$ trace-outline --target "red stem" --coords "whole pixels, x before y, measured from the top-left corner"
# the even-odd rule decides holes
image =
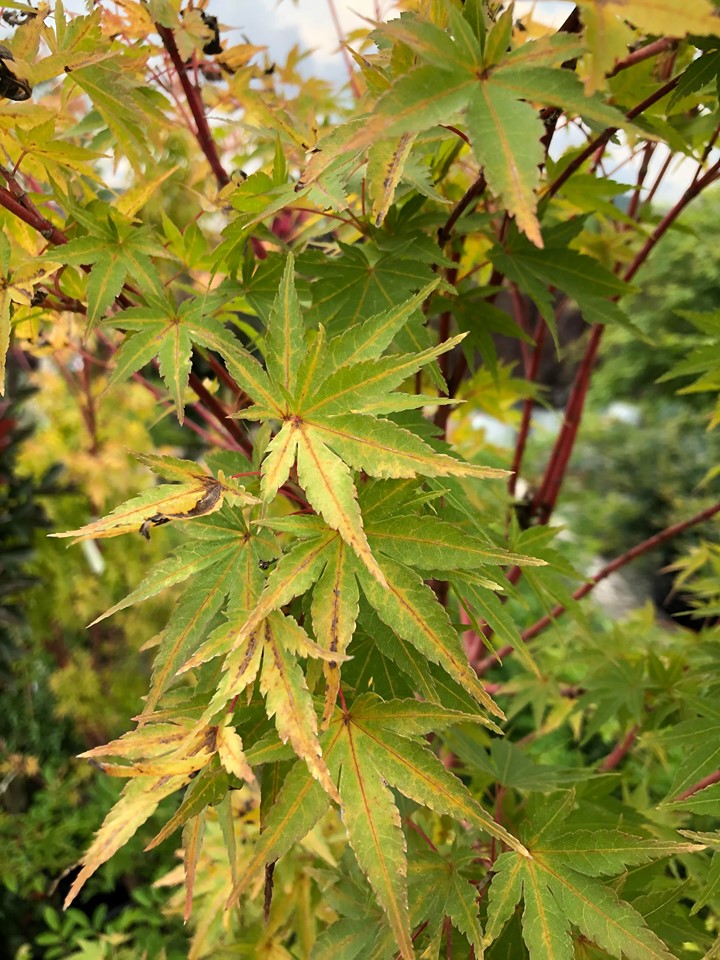
[[[478,198],[483,194],[487,186],[485,177],[483,172],[481,171],[477,178],[454,207],[443,227],[438,231],[438,242],[441,247],[445,246],[452,234],[454,228],[457,222],[468,207]]]
[[[684,791],[675,798],[675,802],[678,802],[687,799],[711,785],[720,782],[720,770],[718,770],[713,773],[705,777]]]
[[[631,750],[637,738],[640,727],[636,723],[628,732],[625,736],[605,758],[598,768],[598,772],[609,772],[614,770],[618,766]]]
[[[678,40],[665,36],[634,51],[622,60],[618,61],[610,73],[606,74],[608,78],[613,77],[622,71],[634,65],[654,56],[672,49],[676,44]]]
[[[533,511],[542,523],[547,523],[554,509],[574,446],[592,373],[602,337],[604,326],[596,324],[593,328],[567,404],[564,420],[549,461],[545,476],[533,503]],[[630,282],[661,238],[689,203],[707,186],[720,177],[720,160],[700,178],[692,182],[678,201],[665,215],[634,258],[623,276],[624,282]]]
[[[667,230],[678,217],[691,200],[695,198],[702,190],[720,177],[720,160],[708,169],[704,176],[692,182],[678,202],[667,212],[636,256],[623,277],[626,282],[630,282],[639,268],[643,264],[654,247]]]
[[[710,519],[720,511],[720,500],[711,506],[682,521],[668,527],[638,544],[609,562],[588,581],[573,593],[573,600],[580,600],[592,591],[598,583],[640,556],[652,550],[690,528]],[[559,603],[549,614],[542,617],[521,634],[522,640],[527,642],[537,636],[566,611],[567,607]],[[481,676],[505,657],[513,653],[513,648],[508,645],[491,656],[485,658],[475,665],[476,672]]]
[[[197,141],[202,150],[221,189],[230,182],[230,178],[222,164],[206,118],[200,90],[191,80],[178,50],[172,30],[156,22],[155,26],[176,71],[195,122],[196,129],[195,133]],[[265,259],[267,252],[263,243],[252,235],[250,241],[255,256],[259,259]]]
[[[225,187],[231,179],[223,167],[205,115],[200,91],[191,81],[179,52],[172,30],[156,22],[156,29],[171,60],[176,71],[195,122],[197,140],[210,166],[220,188]]]
[[[572,452],[580,423],[592,372],[604,329],[602,325],[596,324],[592,329],[588,345],[577,373],[575,382],[569,398],[561,428],[549,461],[543,481],[533,501],[532,514],[538,517],[540,523],[547,523],[555,506]]]
[[[517,438],[508,486],[509,497],[514,497],[518,478],[530,429],[535,402],[534,397],[527,397],[524,402],[521,423]],[[535,348],[528,371],[527,378],[530,383],[534,383],[538,374],[544,339],[547,327],[541,316],[537,322],[533,338],[535,342]]]
[[[42,215],[36,208],[32,209],[29,201],[21,202],[14,197],[6,188],[0,186],[0,205],[41,234],[47,240],[57,245],[67,243],[67,236]]]
[[[674,153],[670,152],[663,164],[656,178],[645,199],[645,202],[648,207],[651,204],[656,192],[661,184],[674,157]]]
[[[617,132],[618,128],[612,127],[607,129],[587,145],[549,186],[545,194],[548,198],[554,196],[569,178],[599,149],[603,148],[613,135]],[[625,114],[628,120],[632,120],[672,91],[679,81],[679,77],[674,77]]]
[[[655,148],[655,143],[648,141],[645,145],[643,152],[643,158],[636,183],[632,198],[628,208],[628,216],[633,219],[636,217],[643,185],[646,178],[650,161]]]

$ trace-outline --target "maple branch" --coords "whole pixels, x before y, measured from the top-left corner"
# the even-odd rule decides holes
[[[630,282],[640,267],[645,261],[656,244],[690,202],[704,189],[720,177],[720,160],[708,169],[704,176],[692,182],[674,206],[667,212],[631,263],[623,277],[624,282]]]
[[[645,199],[645,203],[648,207],[651,204],[657,190],[662,182],[673,159],[673,153],[669,152],[656,178]]]
[[[649,164],[655,148],[655,143],[652,141],[647,141],[643,149],[643,157],[633,193],[628,209],[627,213],[630,218],[635,220],[640,202],[641,192],[648,172]]]
[[[605,758],[598,767],[598,772],[604,773],[614,771],[631,750],[635,743],[640,728],[639,724],[635,724],[624,737]]]
[[[693,179],[694,182],[699,179],[700,175],[705,163],[707,160],[720,135],[720,124],[715,129],[715,131],[705,147],[700,161]]]
[[[576,376],[575,381],[566,408],[562,425],[548,463],[543,480],[533,500],[531,514],[537,517],[541,524],[546,524],[552,515],[573,450],[575,441],[582,417],[586,397],[604,329],[601,324],[595,324],[591,330],[590,338]]]
[[[26,197],[22,202],[8,190],[0,185],[0,205],[39,233],[47,240],[57,245],[67,243],[67,236],[42,215]]]
[[[555,195],[564,184],[598,149],[602,149],[620,128],[614,127],[609,127],[594,139],[588,143],[584,149],[578,154],[548,187],[544,197],[550,198]],[[626,119],[632,120],[660,100],[675,88],[679,81],[679,77],[675,77],[667,82],[626,113]]]
[[[569,398],[562,426],[549,461],[544,478],[533,502],[533,511],[541,523],[547,523],[555,507],[574,446],[582,416],[590,381],[604,330],[603,325],[595,324],[593,328]],[[625,282],[629,283],[665,233],[686,207],[701,191],[720,177],[720,160],[700,178],[692,182],[677,202],[664,216],[633,259],[622,278]]]
[[[716,770],[715,772],[708,775],[689,787],[675,798],[674,802],[679,802],[688,798],[716,783],[720,782],[720,770]]]
[[[521,423],[517,437],[508,485],[508,492],[510,497],[514,497],[518,478],[530,429],[535,402],[535,398],[531,396],[526,398],[523,404],[523,409]],[[538,374],[543,344],[547,327],[543,318],[539,316],[533,336],[535,347],[527,374],[527,379],[530,383],[534,383]]]
[[[440,247],[444,247],[451,237],[454,228],[457,222],[468,207],[478,198],[484,193],[487,185],[486,179],[483,171],[481,171],[476,179],[473,183],[454,207],[445,223],[438,231],[438,243]]]
[[[682,521],[668,527],[631,548],[608,563],[572,594],[573,600],[578,601],[587,595],[602,581],[643,554],[647,553],[690,528],[710,519],[720,512],[720,500],[711,506]],[[567,610],[567,605],[559,604],[549,614],[544,616],[521,633],[522,642],[528,642],[542,632]],[[476,671],[480,677],[505,657],[513,653],[513,647],[507,645],[494,654],[483,659],[474,666]]]
[[[361,93],[346,44],[346,38],[335,5],[334,0],[327,0],[330,13],[339,43],[340,50],[343,57],[348,74],[349,82],[354,98],[359,99]]]
[[[637,49],[632,52],[624,58],[616,62],[615,66],[606,76],[608,79],[613,77],[624,70],[659,54],[673,49],[677,44],[677,38],[663,37]]]
[[[220,189],[230,183],[230,178],[221,163],[216,145],[211,133],[204,110],[202,99],[199,89],[192,83],[178,49],[172,30],[156,22],[155,27],[172,62],[184,92],[196,125],[196,138],[210,166]]]

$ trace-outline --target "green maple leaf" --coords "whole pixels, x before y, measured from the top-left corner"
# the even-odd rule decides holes
[[[240,383],[256,403],[241,415],[247,418],[279,420],[283,425],[269,445],[262,466],[261,494],[270,501],[287,480],[294,465],[309,502],[342,537],[381,584],[386,580],[370,549],[362,523],[352,471],[361,470],[374,477],[455,476],[493,477],[503,472],[470,464],[438,453],[418,437],[378,414],[386,403],[394,410],[395,389],[423,366],[459,342],[460,337],[417,354],[381,356],[397,332],[437,284],[436,280],[406,303],[348,329],[326,348],[322,326],[313,340],[306,336],[294,283],[293,260],[289,257],[269,321],[265,347],[267,370],[259,387],[248,381]]]
[[[415,851],[409,859],[408,872],[413,922],[420,923],[429,918],[439,940],[444,931],[443,920],[447,916],[473,947],[477,958],[483,956],[482,934],[478,914],[478,889],[470,882],[475,866],[476,854],[467,843],[456,842],[448,855],[444,856],[429,850]]]
[[[259,363],[247,353],[236,338],[213,314],[226,309],[228,304],[238,293],[238,287],[230,282],[210,293],[185,300],[177,306],[165,296],[146,295],[146,305],[130,308],[112,316],[106,324],[129,332],[115,355],[115,367],[108,383],[108,388],[125,380],[157,357],[160,373],[174,403],[179,418],[182,423],[194,344],[222,354],[232,375],[242,384],[249,382],[257,394],[269,400],[270,393],[262,394],[266,378]]]
[[[553,299],[548,291],[549,287],[557,287],[578,303],[586,319],[591,322],[610,323],[632,326],[630,321],[614,300],[633,292],[633,288],[592,257],[572,249],[568,245],[582,227],[581,222],[563,224],[546,232],[544,236],[545,248],[539,250],[516,232],[511,233],[504,247],[495,246],[490,253],[492,263],[533,299],[555,335],[556,320]]]
[[[373,694],[360,697],[346,712],[337,711],[321,741],[324,758],[337,785],[342,803],[343,820],[354,854],[386,915],[402,957],[413,958],[407,891],[407,867],[406,844],[391,786],[416,803],[441,813],[467,822],[511,847],[521,857],[526,856],[525,848],[489,815],[460,782],[425,745],[421,735],[440,726],[477,720],[476,716],[414,701],[383,702]],[[265,864],[278,858],[311,829],[327,809],[329,800],[301,765],[294,766],[267,817],[261,837],[231,897],[232,903],[253,883]]]
[[[703,706],[701,717],[684,721],[662,733],[661,742],[666,749],[676,750],[682,758],[676,767],[666,802],[676,797],[689,787],[717,768],[720,761],[720,712],[715,711],[709,703]]]
[[[128,219],[121,216],[111,209],[104,220],[99,217],[84,218],[92,230],[90,235],[74,239],[52,250],[47,259],[78,266],[90,266],[87,285],[88,308],[87,313],[88,328],[92,328],[106,313],[120,293],[128,277],[146,293],[161,294],[163,289],[158,272],[152,261],[152,256],[164,255],[164,250],[154,238],[150,229],[138,226]]]
[[[546,149],[541,142],[545,129],[534,104],[555,107],[605,126],[628,127],[624,114],[596,96],[586,96],[580,82],[570,71],[552,66],[559,51],[545,44],[524,43],[515,58],[507,53],[512,34],[512,11],[500,17],[483,47],[461,15],[450,8],[448,30],[409,16],[383,26],[380,32],[412,48],[420,64],[398,79],[374,106],[366,121],[340,140],[321,142],[302,179],[304,185],[319,181],[341,155],[352,156],[371,146],[371,172],[374,168],[377,141],[400,137],[395,155],[385,159],[387,191],[375,189],[374,213],[381,218],[414,137],[463,111],[470,143],[491,191],[499,197],[522,231],[538,248],[543,246],[538,217],[536,192]]]
[[[573,928],[611,956],[631,960],[677,960],[665,945],[647,926],[642,916],[628,903],[620,899],[613,889],[595,878],[618,875],[627,866],[647,863],[660,858],[702,849],[701,845],[682,842],[663,841],[628,835],[618,830],[575,829],[571,816],[574,798],[571,793],[553,803],[545,799],[527,823],[525,843],[532,859],[521,858],[514,852],[504,854],[496,861],[494,877],[490,887],[485,942],[486,947],[497,939],[520,901],[524,901],[522,920],[523,936],[531,960],[570,960],[574,957]]]
[[[414,256],[411,242],[407,241],[391,252],[381,252],[374,246],[340,244],[341,256],[331,259],[310,254],[303,256],[302,267],[314,277],[311,287],[312,304],[305,317],[309,327],[322,323],[330,334],[342,331],[362,318],[374,315],[400,304],[417,289],[426,287],[433,279],[433,272],[429,264]]]
[[[271,573],[253,609],[228,613],[228,622],[203,644],[184,668],[194,667],[213,657],[223,655],[239,656],[249,638],[256,634],[265,618],[312,589],[311,615],[315,634],[326,653],[324,667],[327,684],[324,717],[326,721],[334,706],[339,686],[340,666],[355,631],[359,609],[360,589],[383,622],[391,627],[399,642],[411,645],[433,664],[438,664],[452,679],[497,717],[502,715],[473,671],[446,612],[418,571],[443,575],[487,565],[544,563],[521,555],[508,553],[453,525],[423,515],[386,516],[386,510],[398,505],[396,494],[409,492],[404,485],[370,484],[364,529],[383,576],[385,587],[358,559],[340,534],[318,517],[301,516],[266,520],[263,524],[280,532],[291,533],[299,540],[285,553]],[[433,688],[425,679],[419,688],[433,699]],[[391,487],[384,501],[378,490]]]

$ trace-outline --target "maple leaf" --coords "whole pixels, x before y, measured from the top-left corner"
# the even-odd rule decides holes
[[[139,456],[159,473],[168,472],[176,482],[151,488],[116,508],[105,517],[74,530],[49,535],[57,538],[74,537],[76,541],[114,537],[130,532],[139,532],[148,539],[151,527],[172,521],[187,520],[209,515],[220,509],[226,500],[246,504],[258,502],[256,498],[245,492],[244,488],[231,479],[226,479],[222,473],[217,478],[202,472],[195,461],[181,461],[170,458]]]
[[[377,181],[376,166],[383,170],[380,190],[374,186],[374,212],[381,220],[416,135],[464,111],[470,143],[490,187],[516,221],[518,228],[538,247],[544,246],[537,214],[536,191],[546,148],[540,143],[546,129],[532,103],[556,107],[609,126],[628,127],[624,114],[595,96],[585,96],[581,84],[569,71],[546,64],[555,61],[560,48],[540,43],[537,57],[532,42],[523,45],[514,59],[507,54],[512,34],[512,13],[508,11],[500,17],[482,45],[458,12],[450,9],[448,31],[411,16],[381,26],[382,33],[413,48],[421,64],[396,80],[390,90],[382,94],[365,123],[348,131],[348,136],[322,142],[303,173],[302,186],[317,182],[340,156],[353,156],[381,139],[390,144],[390,153],[371,146],[369,170],[372,182]]]
[[[463,338],[456,338],[422,353],[380,357],[397,332],[437,284],[435,280],[407,303],[350,328],[325,352],[322,327],[312,342],[306,337],[294,280],[293,258],[289,256],[269,321],[265,347],[269,388],[260,392],[244,384],[255,405],[241,413],[245,418],[281,420],[282,426],[269,445],[262,466],[261,494],[268,501],[287,480],[295,462],[299,481],[309,501],[332,529],[337,530],[380,583],[385,583],[385,577],[372,554],[363,527],[352,470],[362,470],[375,477],[456,476],[494,477],[503,475],[503,471],[480,467],[437,453],[420,438],[387,419],[365,412],[369,403],[375,411],[385,396],[392,402],[394,388]]]
[[[386,588],[356,558],[340,535],[318,517],[299,516],[264,520],[262,525],[297,536],[298,541],[278,560],[253,608],[227,614],[228,622],[218,629],[195,653],[182,669],[196,667],[215,656],[228,655],[248,669],[248,643],[254,648],[263,620],[312,588],[311,611],[314,631],[321,643],[319,648],[310,652],[322,658],[327,685],[323,724],[334,707],[339,685],[339,669],[355,630],[359,607],[359,586],[381,619],[391,627],[397,637],[414,646],[429,662],[437,664],[492,714],[503,716],[473,672],[444,608],[420,576],[408,567],[439,574],[481,566],[514,563],[534,565],[545,561],[506,552],[454,526],[430,517],[414,515],[386,516],[386,511],[395,505],[393,495],[402,491],[391,484],[369,485],[365,530],[385,580]],[[235,674],[228,672],[214,699],[208,714],[222,706],[239,684]],[[377,493],[384,485],[391,488],[384,502]]]
[[[129,332],[115,354],[115,367],[108,383],[108,388],[125,380],[157,356],[161,375],[176,407],[178,418],[182,422],[191,364],[193,344],[213,350],[223,356],[231,373],[244,389],[248,384],[267,401],[270,397],[270,388],[260,364],[245,351],[236,338],[212,313],[226,309],[228,303],[239,290],[236,284],[226,283],[214,291],[188,299],[176,305],[166,296],[145,295],[146,305],[127,309],[107,319],[104,324]]]
[[[109,208],[106,217],[84,215],[83,219],[90,230],[90,235],[73,239],[53,249],[48,258],[62,263],[79,266],[91,266],[87,283],[87,321],[89,330],[105,315],[120,293],[128,277],[140,284],[147,293],[162,294],[162,285],[151,257],[164,255],[164,251],[147,227],[140,227],[114,209]]]
[[[413,701],[385,703],[372,693],[359,698],[344,712],[337,711],[321,741],[323,756],[337,784],[343,806],[343,819],[353,851],[386,914],[403,957],[413,957],[407,896],[407,869],[406,846],[397,808],[388,784],[408,798],[439,813],[461,819],[507,844],[522,858],[528,855],[526,849],[489,815],[460,782],[423,743],[422,735],[440,726],[477,720],[474,715]],[[329,801],[301,765],[295,765],[269,811],[262,834],[230,898],[231,904],[253,883],[265,864],[274,860],[305,835],[325,812]]]
[[[430,850],[414,851],[409,859],[408,872],[413,923],[420,923],[429,918],[428,928],[436,927],[434,937],[439,948],[439,941],[445,932],[443,919],[449,917],[454,927],[464,935],[475,950],[475,956],[479,958],[483,956],[482,932],[479,921],[477,900],[478,892],[471,879],[477,852],[472,849],[468,841],[464,838],[455,842],[451,851],[445,856]],[[439,952],[431,953],[428,949],[427,956],[439,956]]]
[[[510,851],[496,860],[495,875],[490,886],[485,941],[486,947],[496,940],[522,898],[525,904],[522,920],[523,937],[532,960],[570,960],[575,955],[571,929],[577,928],[583,936],[613,957],[635,960],[677,960],[665,945],[647,926],[642,916],[628,903],[621,900],[613,889],[598,882],[596,877],[617,875],[627,866],[646,863],[655,859],[703,849],[701,844],[657,840],[628,835],[615,830],[575,829],[567,824],[575,801],[571,791],[553,802],[545,799],[528,821],[526,845],[532,857],[528,860]]]
[[[135,834],[139,827],[149,819],[162,799],[174,792],[187,781],[188,776],[164,776],[162,777],[139,777],[130,781],[125,787],[120,798],[105,819],[93,842],[81,861],[82,867],[73,883],[65,901],[65,908],[71,904],[88,878]]]

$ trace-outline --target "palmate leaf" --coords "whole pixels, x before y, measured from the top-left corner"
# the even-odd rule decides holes
[[[498,938],[520,901],[525,900],[522,921],[523,935],[531,960],[571,960],[575,956],[573,929],[613,957],[635,960],[676,960],[675,956],[647,926],[642,916],[628,903],[621,900],[613,889],[598,882],[594,877],[619,874],[628,866],[702,849],[702,844],[659,841],[631,836],[618,831],[593,829],[564,832],[564,825],[572,805],[572,795],[566,795],[557,802],[545,801],[538,816],[529,820],[527,845],[532,859],[519,858],[515,853],[504,853],[495,863],[496,872],[490,887],[485,942],[487,947]]]
[[[437,453],[423,440],[389,420],[363,413],[363,404],[388,395],[407,378],[459,341],[461,337],[415,355],[381,357],[392,331],[397,332],[417,308],[419,299],[413,297],[401,309],[393,308],[363,324],[363,348],[353,327],[324,364],[320,354],[321,334],[310,344],[305,336],[293,275],[293,259],[289,256],[273,310],[266,342],[269,390],[256,391],[251,384],[243,384],[256,404],[242,416],[280,419],[284,425],[271,442],[263,465],[261,491],[266,500],[272,499],[296,461],[298,478],[310,503],[333,530],[337,530],[376,579],[384,585],[384,575],[373,556],[365,535],[352,470],[361,470],[376,477],[455,476],[502,477],[503,471],[480,467]]]
[[[457,842],[448,856],[441,856],[431,851],[413,852],[408,867],[413,923],[420,923],[430,917],[437,931],[436,937],[439,941],[443,931],[443,919],[448,916],[452,923],[466,938],[475,951],[475,957],[483,957],[482,933],[478,916],[477,889],[463,874],[463,868],[467,867],[470,874],[475,853],[467,848],[464,852]],[[440,956],[437,952],[431,955],[428,951],[427,956]]]
[[[105,517],[76,530],[49,535],[58,538],[75,537],[74,542],[91,539],[110,538],[130,532],[139,532],[148,537],[152,526],[180,520],[190,520],[211,514],[221,509],[224,502],[244,504],[258,503],[257,498],[245,492],[244,488],[231,479],[226,479],[222,473],[217,478],[202,472],[197,464],[186,460],[186,466],[178,483],[162,484],[139,495],[118,507]],[[169,574],[170,580],[174,576],[182,580],[179,570]],[[169,575],[164,570],[159,578]]]
[[[356,858],[381,903],[403,957],[413,957],[407,901],[407,872],[405,846],[399,814],[388,785],[418,803],[441,813],[466,821],[516,850],[521,858],[527,855],[525,849],[474,800],[461,782],[422,743],[418,737],[436,726],[471,719],[465,714],[434,708],[429,712],[424,704],[411,701],[385,703],[372,694],[357,699],[346,712],[337,711],[321,741],[324,756],[342,798],[343,820]],[[307,833],[327,808],[328,802],[301,764],[294,766],[267,817],[266,823],[243,875],[232,893],[232,903],[257,879],[265,864],[276,859]],[[394,732],[400,715],[407,723],[402,736]]]
[[[242,750],[242,743],[228,718],[222,727],[197,725],[176,719],[172,723],[150,722],[103,747],[94,748],[84,753],[85,757],[117,757],[129,762],[117,764],[104,761],[99,764],[107,774],[131,778],[118,802],[106,818],[93,843],[81,861],[82,868],[68,895],[66,906],[72,901],[88,877],[133,835],[152,814],[160,801],[190,781],[183,801],[175,813],[148,845],[148,850],[160,843],[179,827],[183,826],[183,845],[188,851],[189,887],[192,891],[192,876],[204,813],[208,805],[219,803],[227,793],[229,784],[227,772],[212,762],[215,753],[232,774],[252,783],[254,776]]]
[[[216,511],[196,517],[188,529],[191,538],[164,560],[127,596],[96,619],[95,623],[184,581],[191,580],[191,587],[183,591],[161,635],[143,715],[151,714],[181,668],[205,641],[209,629],[228,597],[230,607],[238,617],[253,608],[263,588],[264,579],[260,566],[262,560],[277,553],[275,539],[269,531],[257,527],[251,534],[239,508],[226,504]],[[179,478],[198,468],[196,463],[165,458],[143,457],[158,471]],[[96,535],[92,523],[87,529],[87,536]],[[168,490],[176,490],[181,484],[166,485]],[[139,528],[133,523],[131,532]]]
[[[339,661],[345,659],[341,653],[331,654],[313,642],[302,627],[293,618],[276,611],[284,602],[280,593],[281,603],[263,603],[261,616],[255,615],[250,627],[237,641],[227,622],[216,629],[205,644],[201,644],[190,659],[185,661],[180,672],[184,672],[216,656],[226,654],[222,676],[213,695],[199,720],[199,724],[215,722],[227,711],[227,704],[235,699],[260,676],[260,691],[265,698],[268,716],[273,717],[278,734],[283,742],[290,742],[296,754],[304,759],[312,773],[333,799],[338,799],[336,788],[329,776],[318,741],[318,724],[313,702],[297,657],[307,655]],[[250,608],[246,605],[247,601],[237,602],[231,598],[227,616],[246,620]],[[278,596],[274,585],[268,584],[271,594]]]
[[[135,834],[138,828],[149,819],[162,799],[175,791],[187,781],[187,776],[165,776],[163,777],[140,777],[127,784],[120,799],[109,813],[82,861],[82,868],[75,879],[65,901],[65,907],[70,905],[88,878]]]
[[[376,217],[383,217],[386,196],[393,191],[413,138],[439,123],[447,123],[454,114],[464,109],[470,143],[491,191],[499,197],[523,233],[539,248],[543,245],[537,213],[536,190],[546,148],[540,143],[546,129],[532,104],[556,107],[606,126],[623,127],[629,124],[622,113],[596,96],[585,97],[581,83],[570,71],[552,66],[560,51],[548,53],[548,43],[530,41],[508,56],[512,33],[512,11],[499,18],[482,48],[461,16],[450,8],[448,31],[409,16],[381,27],[384,34],[411,47],[421,64],[399,78],[374,106],[366,121],[348,137],[320,144],[303,177],[303,185],[316,182],[341,155],[353,156],[370,146],[368,174],[374,189]]]
[[[115,356],[115,366],[108,383],[109,388],[125,380],[157,357],[162,377],[175,405],[178,417],[182,423],[193,345],[216,351],[223,357],[231,374],[241,388],[266,405],[277,415],[280,410],[264,369],[241,345],[237,338],[213,315],[227,308],[227,304],[238,295],[239,289],[236,284],[228,283],[211,292],[188,299],[177,305],[165,297],[146,295],[147,305],[128,309],[115,314],[104,323],[128,332]]]
[[[498,549],[452,525],[421,516],[384,517],[377,493],[368,514],[367,533],[388,587],[383,587],[357,560],[342,538],[317,517],[292,517],[263,521],[265,526],[292,533],[300,538],[276,564],[254,608],[234,617],[229,614],[227,624],[198,649],[185,668],[225,654],[244,659],[246,646],[268,615],[312,589],[312,623],[323,654],[325,675],[327,680],[325,721],[334,704],[339,680],[339,670],[354,631],[358,615],[359,585],[382,621],[390,627],[399,641],[407,641],[432,663],[439,664],[450,677],[495,716],[502,715],[471,668],[457,634],[442,605],[411,566],[423,571],[450,571],[487,564],[532,563],[542,562]],[[230,687],[224,682],[212,705],[220,707]],[[430,535],[433,524],[437,524],[435,542]],[[378,484],[370,490],[386,486],[397,492],[400,488]]]
[[[312,326],[322,323],[331,333],[345,336],[349,326],[365,317],[374,319],[380,313],[398,307],[405,310],[405,300],[414,292],[431,284],[435,287],[433,273],[429,265],[413,256],[410,243],[392,252],[380,255],[377,249],[364,249],[365,245],[341,246],[341,256],[333,259],[304,256],[303,267],[314,277],[312,285],[313,302],[307,313],[308,324]]]

